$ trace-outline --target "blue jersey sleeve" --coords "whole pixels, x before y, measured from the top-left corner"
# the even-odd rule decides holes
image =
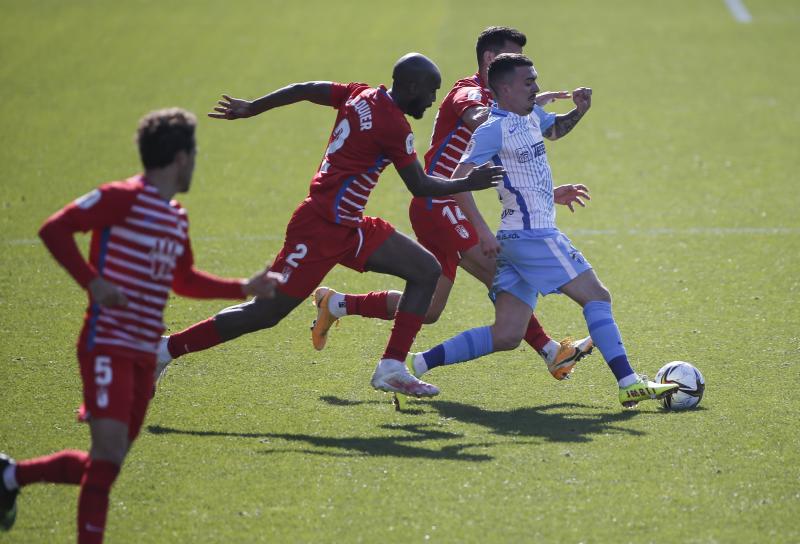
[[[539,120],[540,130],[543,133],[547,131],[555,122],[556,114],[547,112],[543,108],[538,105],[534,105],[534,109],[533,111],[537,116]]]
[[[500,151],[502,144],[502,131],[501,118],[491,118],[475,130],[469,143],[459,163],[472,163],[477,165],[481,165],[490,160]]]

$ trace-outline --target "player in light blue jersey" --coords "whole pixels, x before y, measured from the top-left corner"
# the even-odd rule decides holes
[[[589,263],[555,225],[555,195],[569,186],[554,188],[542,134],[553,124],[553,117],[534,105],[538,91],[537,74],[531,61],[522,54],[500,54],[489,67],[488,80],[497,102],[487,121],[476,130],[453,176],[461,177],[479,165],[489,162],[503,166],[506,172],[502,186],[497,187],[503,207],[500,229],[495,236],[479,212],[470,192],[454,196],[460,207],[477,230],[482,250],[487,256],[497,256],[497,269],[492,289],[495,300],[495,324],[463,332],[426,352],[409,356],[409,367],[417,377],[435,367],[466,361],[494,352],[514,349],[519,345],[540,294],[563,293],[581,305],[591,337],[618,381],[620,402],[626,407],[635,406],[640,400],[662,398],[676,389],[677,384],[657,384],[635,373],[631,366],[611,309],[611,295],[598,278]],[[587,89],[582,99],[589,99],[591,90]]]

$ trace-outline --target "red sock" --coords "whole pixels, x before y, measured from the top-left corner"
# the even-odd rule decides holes
[[[81,489],[78,507],[78,544],[97,544],[102,543],[107,515],[110,490],[120,470],[119,466],[111,462],[103,460],[90,459],[81,483]]]
[[[535,315],[536,314],[532,314],[524,338],[526,342],[534,348],[537,352],[541,352],[550,340],[551,339],[544,330]]]
[[[19,462],[16,467],[15,478],[20,487],[39,482],[74,484],[79,484],[84,473],[88,457],[87,452],[76,450],[63,450],[53,454]]]
[[[393,319],[388,314],[387,306],[388,292],[385,291],[356,295],[352,295],[348,294],[344,296],[346,307],[347,315],[357,315],[369,318],[377,318],[387,320]]]
[[[424,316],[422,316],[398,310],[395,316],[394,323],[387,347],[382,357],[384,359],[392,359],[404,361],[417,334],[422,326]]]
[[[170,353],[173,358],[177,358],[184,354],[204,350],[217,345],[223,342],[214,324],[214,317],[204,320],[178,333],[170,335],[167,346]]]

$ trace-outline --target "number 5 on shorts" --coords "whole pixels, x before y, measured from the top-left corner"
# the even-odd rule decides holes
[[[110,357],[101,355],[95,358],[94,373],[95,371],[95,383],[98,387],[97,392],[97,406],[104,409],[108,404],[108,393],[107,386],[111,384],[113,377]]]

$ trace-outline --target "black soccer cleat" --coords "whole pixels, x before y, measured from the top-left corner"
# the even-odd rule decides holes
[[[15,521],[17,509],[16,506],[16,500],[19,490],[7,490],[2,476],[7,466],[15,463],[13,459],[0,452],[0,530],[7,531],[11,529]]]

